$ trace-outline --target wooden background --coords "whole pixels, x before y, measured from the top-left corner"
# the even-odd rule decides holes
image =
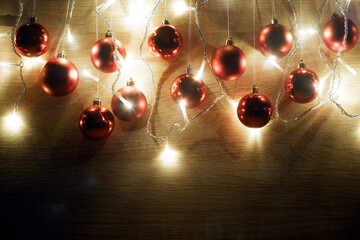
[[[149,111],[143,119],[133,123],[124,123],[118,120],[113,134],[105,141],[95,143],[84,138],[78,128],[78,119],[81,112],[90,105],[96,94],[96,83],[81,77],[78,87],[72,94],[61,98],[51,97],[42,91],[37,79],[41,64],[31,64],[26,60],[24,71],[29,90],[18,108],[25,126],[19,133],[8,132],[1,125],[0,138],[0,194],[1,239],[210,239],[360,239],[360,120],[344,117],[334,104],[328,103],[294,124],[286,125],[274,121],[256,134],[241,125],[231,104],[223,99],[182,133],[175,131],[169,142],[179,155],[176,163],[169,165],[163,163],[160,156],[164,148],[164,142],[158,142],[147,136],[145,126]],[[159,93],[151,129],[158,135],[165,135],[172,123],[183,121],[180,109],[170,98],[169,89],[173,80],[183,73],[189,59],[194,71],[200,67],[203,48],[192,18],[191,52],[188,45],[188,13],[176,15],[173,6],[179,0],[168,0],[168,19],[184,36],[184,49],[179,57],[170,61],[162,61],[154,58],[144,46],[144,57],[153,69]],[[225,91],[236,101],[249,92],[254,79],[253,68],[255,59],[257,82],[261,93],[267,96],[274,106],[278,91],[282,86],[282,73],[268,63],[266,58],[253,48],[252,1],[230,1],[231,37],[247,56],[248,66],[244,75],[235,82],[224,82]],[[85,69],[96,75],[89,56],[90,48],[96,40],[94,0],[79,0],[76,4],[71,25],[74,42],[66,45],[67,58],[76,64],[80,72]],[[139,46],[144,33],[146,21],[140,15],[136,21],[128,22],[129,2],[116,0],[112,10],[108,9],[103,15],[112,20],[116,36],[126,47],[128,54],[137,59]],[[215,48],[223,45],[227,37],[226,0],[211,0],[200,7],[200,24],[206,40],[210,58]],[[49,51],[40,58],[46,61],[52,58],[58,40],[64,25],[67,0],[38,0],[36,12],[40,23],[48,29],[52,41]],[[14,102],[22,90],[18,67],[0,67],[0,109],[1,117],[11,113]],[[303,57],[308,67],[322,77],[329,70],[316,52],[319,41],[315,35],[303,38],[303,49],[296,52],[289,69],[295,69],[299,58]],[[352,113],[359,112],[360,90],[358,78],[339,65],[339,70],[343,77],[339,100]],[[149,74],[143,65],[136,65],[124,72],[117,87],[122,87],[131,74],[144,91],[149,101],[153,99]],[[300,0],[294,0],[303,27],[314,27],[316,17],[323,1],[303,0],[300,12]],[[14,0],[0,0],[0,32],[9,32],[16,19],[19,4]],[[189,117],[207,107],[221,91],[207,66],[203,78],[207,87],[206,101],[200,108],[188,111]],[[282,118],[293,119],[313,104],[296,104],[284,96],[281,101],[280,112]],[[271,0],[257,0],[256,32],[269,23],[271,16]],[[275,0],[278,22],[290,28],[294,17],[286,0]],[[10,38],[0,38],[0,61],[17,62],[17,57],[12,52]],[[343,59],[360,73],[360,43],[343,55]],[[360,1],[353,0],[348,15],[359,26]],[[336,8],[332,0],[321,17],[321,27],[325,25]],[[154,1],[134,0],[136,12],[150,9]],[[161,2],[151,24],[152,29],[162,22],[164,6]],[[26,23],[31,15],[33,1],[25,1],[24,14],[20,24]],[[101,88],[103,106],[110,108],[111,94]],[[99,74],[105,84],[111,87],[115,74]],[[108,28],[99,19],[99,37],[104,35]],[[324,47],[324,54],[330,58],[335,55]],[[280,59],[279,64],[284,66],[286,59]]]

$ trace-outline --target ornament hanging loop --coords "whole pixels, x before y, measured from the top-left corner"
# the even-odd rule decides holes
[[[306,68],[306,64],[304,63],[302,59],[300,59],[299,63],[298,68]]]
[[[258,87],[254,84],[251,90],[251,93],[256,94],[258,93]]]
[[[227,41],[226,39],[226,45],[233,45],[233,41],[231,37],[228,37]]]
[[[93,105],[96,106],[101,106],[101,102],[100,98],[95,98],[93,102]]]
[[[276,18],[274,16],[271,21],[271,24],[278,24],[278,22]]]
[[[38,20],[36,16],[35,15],[30,18],[30,23],[36,23]]]

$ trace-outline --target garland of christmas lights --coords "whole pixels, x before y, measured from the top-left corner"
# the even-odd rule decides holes
[[[353,75],[355,71],[343,61],[340,57],[345,48],[348,36],[348,11],[351,0],[347,0],[344,7],[341,6],[340,0],[335,0],[336,5],[344,18],[344,25],[345,33],[341,48],[337,53],[335,57],[330,61],[323,55],[321,48],[324,41],[320,33],[320,18],[329,0],[325,0],[317,16],[316,21],[317,31],[320,42],[318,49],[319,55],[329,67],[329,72],[325,75],[321,81],[322,85],[332,75],[330,86],[327,93],[321,97],[317,95],[317,103],[292,120],[287,120],[280,118],[279,107],[285,81],[287,77],[291,59],[295,53],[299,46],[299,39],[303,32],[298,30],[298,20],[296,10],[291,0],[287,0],[294,16],[293,25],[295,45],[287,57],[285,68],[281,68],[273,59],[269,59],[273,65],[283,72],[283,82],[278,93],[275,106],[275,119],[270,122],[279,122],[287,124],[296,122],[313,110],[320,107],[330,100],[333,103],[339,108],[342,114],[348,117],[355,118],[360,116],[360,114],[351,114],[337,101],[336,96],[338,90],[341,84],[341,76],[336,70],[337,62],[343,64]],[[150,24],[152,19],[161,0],[157,0],[153,5],[151,14],[147,19],[144,36],[139,48],[139,54],[141,62],[146,66],[150,73],[153,90],[153,98],[149,115],[146,127],[147,134],[151,137],[157,140],[164,140],[167,142],[173,132],[174,128],[178,128],[180,132],[184,131],[193,121],[211,109],[221,98],[225,97],[232,105],[236,105],[235,101],[230,98],[225,92],[219,77],[214,74],[214,70],[207,56],[207,48],[205,40],[200,27],[198,16],[199,6],[210,0],[204,0],[196,2],[194,7],[188,7],[189,12],[189,46],[190,48],[191,20],[191,11],[194,11],[195,21],[204,50],[203,61],[197,76],[201,76],[206,63],[212,71],[212,73],[216,80],[221,91],[220,95],[216,97],[208,107],[189,119],[186,114],[186,110],[182,104],[179,104],[183,114],[185,123],[182,127],[180,123],[173,123],[166,135],[162,136],[157,136],[150,131],[153,109],[157,100],[157,90],[152,69],[145,61],[142,54],[143,46],[147,38]],[[115,85],[119,81],[121,74],[120,65],[117,59],[119,56],[121,61],[125,61],[118,52],[115,35],[111,25],[101,13],[105,11],[114,1],[110,0],[105,3],[101,4],[94,9],[96,13],[108,26],[114,43],[113,60],[117,68],[117,75],[110,90],[99,79],[90,75],[85,76],[97,82],[98,86],[97,91],[97,96],[99,99],[99,86],[102,85],[122,102],[126,105],[127,101],[115,89]],[[21,79],[23,86],[23,93],[16,99],[14,110],[14,114],[17,112],[19,103],[26,93],[26,84],[23,75],[23,71],[24,63],[20,55],[15,48],[14,37],[15,31],[23,13],[23,0],[19,0],[20,5],[18,17],[11,33],[12,49],[19,59],[20,64],[12,63],[0,63],[0,66],[19,66]],[[55,54],[56,57],[61,43],[63,43],[62,48],[64,52],[64,39],[65,35],[71,36],[70,29],[70,23],[75,4],[75,0],[73,1],[69,12],[69,0],[67,9],[64,29],[56,47]],[[230,39],[229,3],[227,0],[227,21],[228,39]],[[273,0],[272,5],[272,16],[274,20],[276,15],[275,8],[275,1]],[[164,18],[167,19],[167,13],[166,0],[164,0]],[[34,0],[32,16],[35,18],[36,0]],[[9,33],[2,33],[0,36],[4,37],[9,35]],[[256,85],[255,70],[254,65],[254,85]],[[255,28],[255,14],[253,13],[254,26]],[[190,52],[188,55],[188,63],[190,63]],[[255,13],[255,3],[253,3],[254,10]]]

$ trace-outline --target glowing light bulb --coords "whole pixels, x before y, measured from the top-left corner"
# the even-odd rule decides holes
[[[306,29],[302,29],[298,30],[298,34],[303,37],[314,35],[318,32],[312,28],[308,28]]]
[[[44,64],[47,62],[43,60],[39,57],[34,57],[36,58],[26,58],[24,62],[26,67],[27,66],[33,67],[35,65],[40,64]]]
[[[318,90],[319,94],[322,94],[324,86],[325,81],[329,78],[332,73],[331,69],[330,71],[328,71],[322,78],[321,77],[319,81]]]
[[[357,73],[354,69],[347,64],[343,59],[339,57],[338,60],[348,71],[354,75],[358,74]]]
[[[5,126],[6,130],[11,130],[9,131],[15,132],[19,131],[23,126],[23,122],[20,116],[14,111],[14,112],[5,117],[4,118],[4,128]]]
[[[186,102],[185,100],[181,100],[179,104],[183,115],[186,126],[189,122],[189,120],[186,112],[186,108],[185,105],[186,107]]]
[[[171,167],[175,165],[177,161],[177,159],[178,153],[174,150],[170,148],[168,142],[166,142],[164,151],[162,153],[160,159],[161,157],[162,162],[165,167]]]
[[[207,61],[203,60],[200,68],[198,72],[194,78],[196,80],[200,80],[202,77],[203,72],[206,64],[206,62]]]
[[[73,37],[71,33],[70,27],[67,27],[67,39],[71,44],[73,41]]]
[[[97,7],[98,11],[101,12],[105,11],[108,7],[109,7],[116,1],[114,0],[109,0],[105,3],[103,3]]]
[[[5,67],[12,66],[16,67],[20,66],[20,64],[14,63],[4,62],[0,62],[0,67]]]
[[[260,140],[261,132],[263,128],[248,128],[249,136],[249,140],[258,142]]]
[[[276,68],[282,72],[285,73],[285,71],[278,63],[277,65],[276,58],[275,56],[269,56],[268,61]]]
[[[146,16],[149,10],[140,3],[136,3],[134,4],[131,0],[129,7],[129,13],[126,20],[127,23],[133,25],[131,26],[138,24],[138,25],[141,24],[146,21]]]
[[[184,13],[188,10],[195,10],[193,9],[195,8],[191,7],[186,6],[186,5],[185,1],[176,1],[176,2],[173,6],[174,12],[175,14],[180,15]]]
[[[5,33],[0,33],[0,37],[7,37],[11,35],[11,32],[3,32]]]

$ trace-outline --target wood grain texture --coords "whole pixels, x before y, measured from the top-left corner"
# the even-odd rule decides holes
[[[335,105],[328,103],[294,124],[287,125],[272,123],[262,129],[258,137],[254,137],[240,124],[231,105],[225,100],[221,100],[207,113],[197,120],[183,133],[174,132],[169,145],[180,153],[176,166],[165,167],[159,158],[165,143],[153,141],[146,133],[145,126],[149,110],[144,118],[134,123],[126,123],[116,120],[116,128],[111,137],[102,142],[92,142],[84,138],[78,128],[78,119],[81,112],[90,105],[96,94],[96,83],[81,78],[77,88],[71,95],[60,98],[48,97],[42,90],[38,81],[39,65],[30,66],[26,64],[24,71],[29,90],[18,108],[27,126],[17,135],[0,129],[0,194],[1,239],[194,239],[205,240],[296,239],[360,239],[360,127],[358,119],[350,119],[342,115]],[[274,104],[282,81],[282,73],[272,67],[262,55],[253,49],[252,12],[251,1],[230,1],[231,31],[235,44],[243,50],[248,60],[248,67],[243,77],[236,81],[223,83],[225,90],[233,99],[238,100],[249,91],[253,81],[253,64],[255,59],[257,81],[261,92]],[[173,121],[182,122],[181,110],[171,100],[169,92],[172,81],[185,70],[188,57],[188,15],[174,15],[172,7],[177,0],[168,0],[170,22],[180,30],[184,39],[184,48],[180,57],[167,62],[154,59],[145,46],[143,55],[153,69],[159,93],[151,129],[158,135],[166,134]],[[86,69],[96,75],[89,56],[90,48],[96,39],[94,1],[77,0],[71,27],[75,42],[66,46],[67,58],[75,63],[79,70]],[[211,0],[200,7],[200,22],[208,47],[208,56],[227,39],[226,0]],[[146,23],[141,17],[136,23],[127,24],[128,1],[116,1],[112,10],[115,35],[126,47],[128,53],[136,59]],[[62,0],[38,0],[37,17],[50,33],[52,45],[42,59],[51,59],[63,26],[67,2]],[[21,92],[18,69],[0,67],[0,115],[11,113],[14,101]],[[304,49],[295,53],[290,69],[296,68],[298,59],[302,56],[310,69],[322,76],[329,70],[317,54],[318,39],[314,36],[304,40]],[[341,103],[352,112],[360,112],[358,76],[353,76],[340,66],[343,79]],[[144,91],[149,101],[153,99],[149,73],[144,66],[138,65],[123,74],[117,87],[122,87],[131,74]],[[0,0],[0,32],[10,30],[18,10],[17,0]],[[207,100],[200,108],[188,111],[190,117],[207,106],[221,91],[207,66],[203,78],[207,86]],[[302,17],[304,26],[312,26],[323,1],[302,0]],[[284,96],[280,108],[281,117],[292,120],[312,104],[301,105],[291,102]],[[194,23],[192,29],[191,65],[195,70],[200,67],[203,49]],[[271,19],[271,1],[257,0],[256,32]],[[293,17],[286,0],[278,0],[276,4],[278,21],[290,28]],[[0,38],[0,61],[16,62],[9,39]],[[342,58],[360,73],[360,45],[358,44]],[[354,0],[350,7],[350,18],[359,26],[360,1]],[[150,26],[155,28],[163,19],[163,4],[160,5]],[[32,1],[25,1],[25,9],[21,24],[25,24],[31,13]],[[101,88],[103,106],[110,108],[111,95]],[[115,74],[100,74],[102,80],[110,87]],[[329,19],[332,11],[328,5],[321,20],[322,27]],[[154,1],[136,0],[143,7],[149,10]],[[100,37],[107,31],[105,24],[99,21]],[[299,13],[300,0],[293,1]],[[110,19],[111,10],[103,14]],[[335,55],[323,48],[327,56]],[[285,58],[278,62],[284,66]]]

